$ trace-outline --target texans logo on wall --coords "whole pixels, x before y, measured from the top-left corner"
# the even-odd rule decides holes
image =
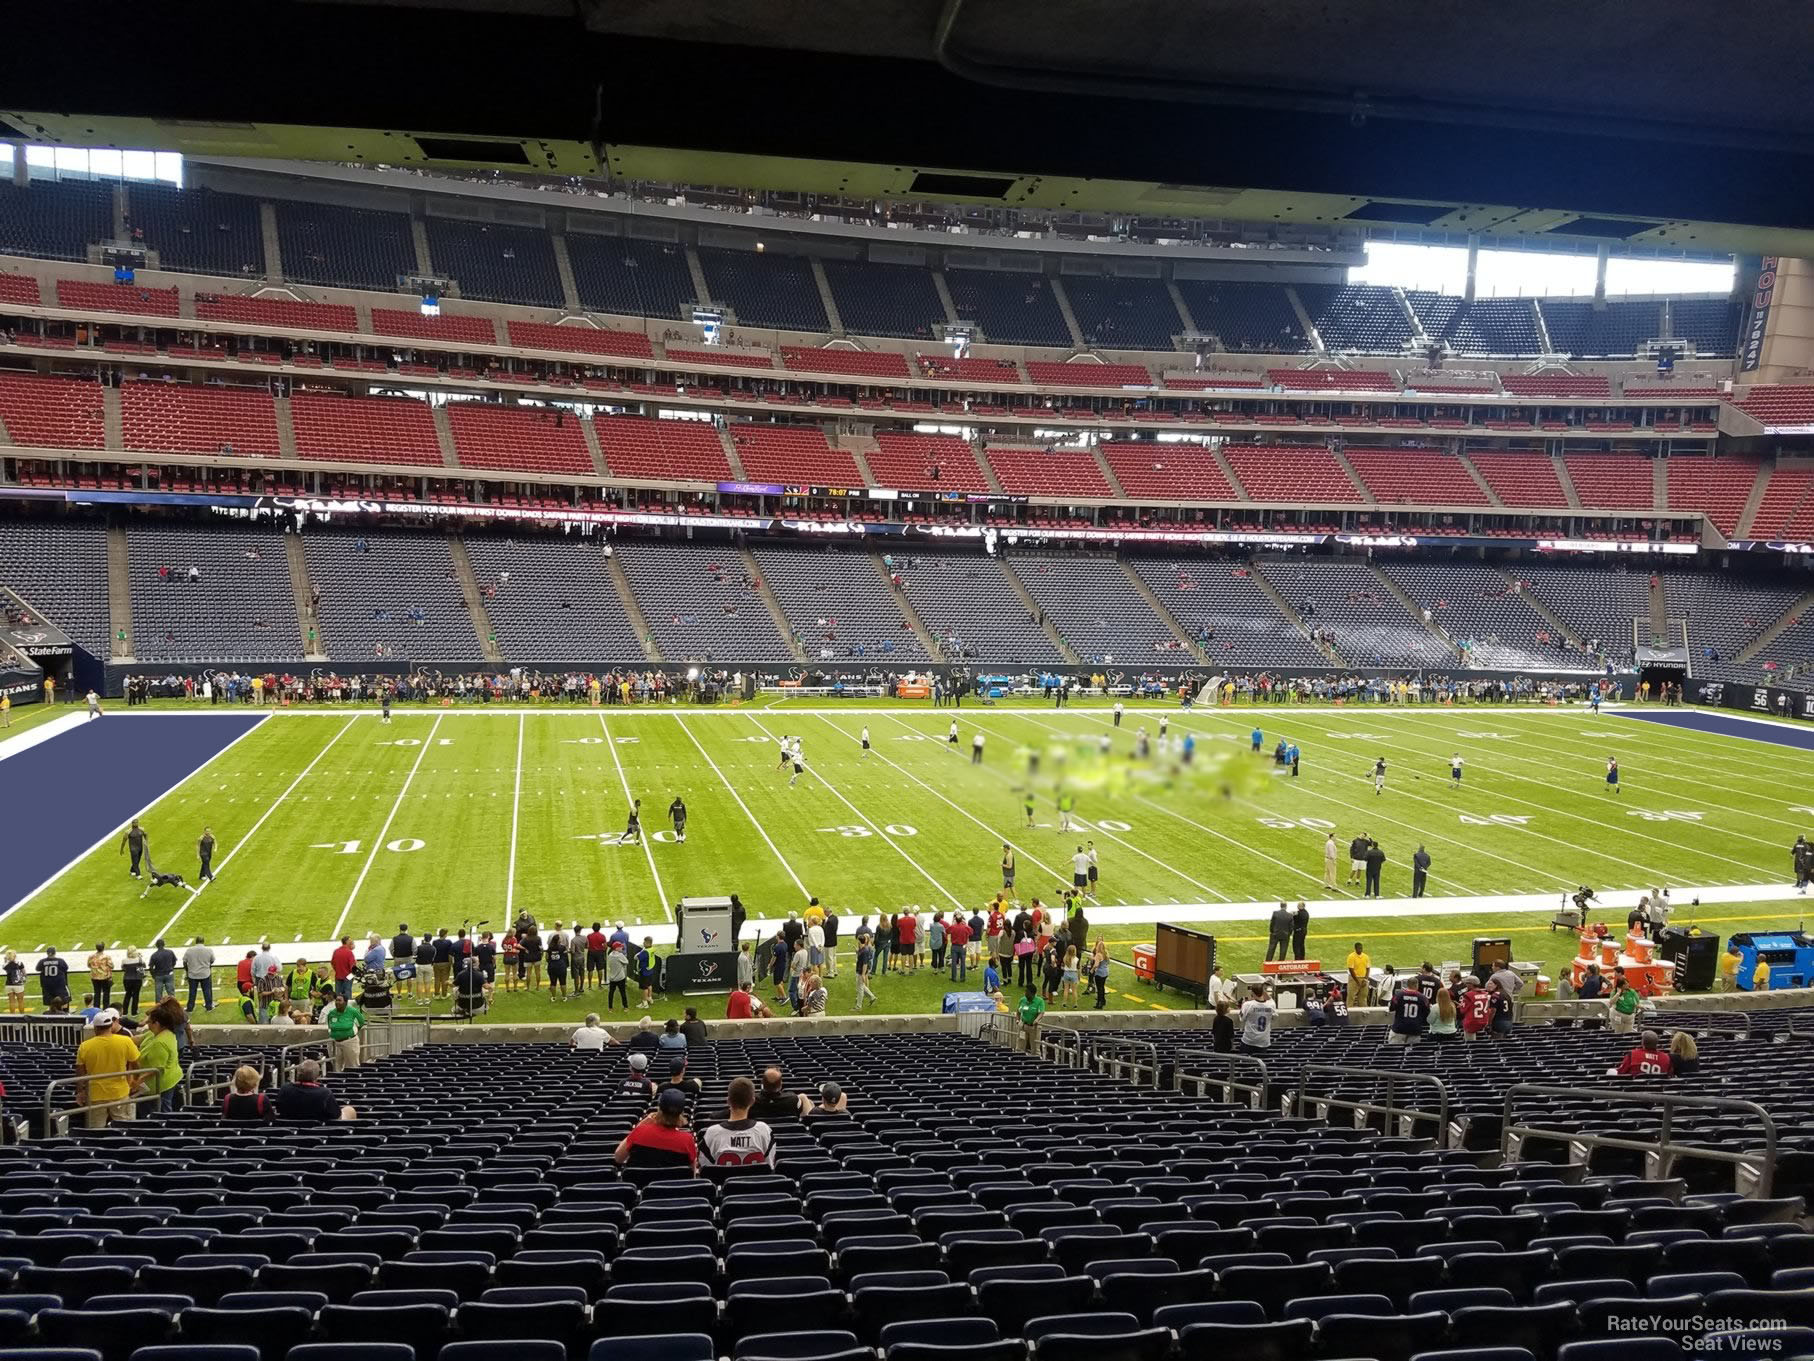
[[[719,972],[719,964],[715,961],[708,961],[701,964],[696,975],[697,981],[704,981],[716,978]]]

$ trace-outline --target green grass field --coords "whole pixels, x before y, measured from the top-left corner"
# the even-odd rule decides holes
[[[498,929],[524,906],[542,919],[667,924],[675,898],[738,892],[754,918],[780,918],[815,893],[845,921],[912,904],[926,911],[981,905],[998,888],[1002,841],[1016,846],[1020,894],[1054,898],[1080,840],[1093,839],[1102,863],[1097,923],[1121,956],[1159,920],[1211,916],[1228,967],[1251,968],[1264,952],[1262,914],[1229,906],[1301,898],[1312,902],[1311,954],[1338,964],[1353,938],[1367,939],[1376,963],[1464,957],[1473,935],[1513,933],[1517,955],[1556,968],[1575,953],[1571,936],[1547,931],[1548,905],[1580,882],[1605,892],[1671,885],[1679,907],[1708,891],[1699,920],[1720,931],[1794,925],[1800,904],[1764,900],[1788,882],[1788,846],[1814,819],[1799,777],[1814,773],[1814,753],[1618,719],[1521,707],[1346,711],[1130,709],[1117,731],[1106,707],[917,707],[796,702],[737,710],[544,708],[524,713],[401,709],[387,727],[369,710],[276,716],[146,811],[154,858],[193,873],[193,842],[205,822],[216,832],[218,880],[195,894],[162,889],[145,898],[109,845],[0,920],[0,945],[21,950],[206,935],[225,962],[262,935],[282,947],[489,919]],[[1341,845],[1365,831],[1388,851],[1382,906],[1322,888],[1323,839],[1332,829]],[[931,1011],[949,984],[925,974],[880,982],[884,1010]],[[1302,747],[1302,774],[1293,780],[1247,749],[1253,725]],[[556,1019],[585,1006],[503,995],[503,1018]],[[1429,907],[1407,904],[1411,854],[1421,841],[1433,856]],[[808,768],[794,788],[777,764],[780,736],[803,734]],[[1143,1008],[1169,1002],[1117,972],[1114,1005]],[[1171,745],[1142,762],[1132,756],[1137,728],[1156,736],[1161,713],[1169,717]],[[629,797],[643,799],[645,842],[617,845]],[[1053,797],[1060,784],[1075,794],[1082,831],[1060,832]],[[691,812],[686,844],[673,842],[664,810],[680,794]],[[1624,792],[1614,796],[1602,780],[1607,755],[1619,756]],[[1187,731],[1199,744],[1190,769],[1179,766],[1175,749]],[[1389,762],[1386,790],[1376,796],[1369,771],[1379,755]],[[833,1010],[851,1006],[849,967],[833,989]],[[983,765],[969,763],[973,732],[987,736]],[[1462,787],[1448,778],[1452,752],[1466,761]],[[962,749],[949,752],[943,736],[956,716]],[[873,754],[862,756],[856,736],[868,724]],[[676,1013],[680,998],[658,1000],[655,1015]],[[1026,826],[1022,799],[1033,791],[1034,826]]]

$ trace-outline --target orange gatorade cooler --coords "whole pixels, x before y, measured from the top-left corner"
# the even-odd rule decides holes
[[[1151,984],[1154,980],[1156,946],[1151,944],[1136,944],[1132,950],[1133,964],[1136,978],[1140,981]]]

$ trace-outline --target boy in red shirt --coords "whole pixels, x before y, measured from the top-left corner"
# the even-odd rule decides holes
[[[1466,980],[1466,986],[1461,1001],[1461,1026],[1464,1037],[1469,1040],[1474,1040],[1491,1026],[1495,1013],[1495,1002],[1492,994],[1480,985],[1477,979],[1471,977]]]
[[[630,1131],[614,1151],[614,1159],[618,1164],[631,1167],[685,1167],[696,1174],[698,1162],[698,1145],[695,1135],[687,1126],[687,1094],[678,1086],[669,1086],[660,1093],[656,1108]]]

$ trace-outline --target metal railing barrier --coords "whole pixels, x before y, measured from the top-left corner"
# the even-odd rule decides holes
[[[1534,1083],[1517,1083],[1508,1088],[1504,1098],[1500,1156],[1508,1164],[1520,1161],[1524,1142],[1534,1137],[1567,1144],[1571,1162],[1586,1163],[1595,1148],[1616,1148],[1644,1154],[1646,1180],[1670,1179],[1678,1159],[1703,1159],[1735,1166],[1735,1187],[1742,1195],[1770,1198],[1777,1164],[1777,1126],[1767,1109],[1757,1103],[1736,1098],[1698,1096],[1640,1089],[1576,1087]],[[1612,1106],[1645,1107],[1661,1110],[1661,1122],[1655,1140],[1650,1140],[1514,1122],[1514,1104],[1523,1095],[1561,1097],[1593,1104],[1602,1110]],[[1754,1117],[1762,1132],[1762,1147],[1749,1149],[1679,1141],[1674,1137],[1673,1120],[1676,1110],[1734,1111]]]
[[[110,1112],[121,1105],[135,1108],[129,1118],[137,1118],[137,1107],[149,1102],[155,1110],[158,1097],[156,1090],[142,1090],[112,1101],[91,1104],[79,1098],[66,1107],[58,1107],[56,1099],[59,1092],[68,1091],[74,1098],[87,1083],[118,1077],[156,1077],[160,1070],[146,1067],[135,1067],[116,1073],[103,1074],[95,1076],[83,1075],[54,1079],[46,1085],[42,1105],[43,1138],[60,1137],[68,1133],[69,1123],[79,1113],[104,1109]]]
[[[1041,1058],[1067,1068],[1081,1068],[1084,1049],[1083,1035],[1076,1028],[1041,1024],[1039,1047]]]
[[[1328,1121],[1332,1111],[1351,1111],[1356,1127],[1373,1127],[1372,1116],[1386,1117],[1381,1123],[1389,1134],[1395,1121],[1400,1137],[1415,1137],[1419,1123],[1434,1122],[1433,1144],[1438,1148],[1446,1147],[1452,1098],[1448,1086],[1432,1075],[1404,1070],[1357,1069],[1337,1065],[1307,1064],[1300,1068],[1292,1108],[1299,1117],[1311,1112]],[[1335,1079],[1330,1092],[1309,1091],[1311,1080],[1320,1077]],[[1435,1103],[1411,1104],[1416,1090],[1435,1091]],[[1372,1088],[1367,1096],[1337,1094],[1345,1087],[1351,1088],[1360,1083]]]
[[[0,1043],[29,1044],[62,1048],[75,1051],[92,1032],[87,1022],[79,1016],[16,1016],[0,1017]]]
[[[431,1017],[415,1018],[392,1018],[370,1021],[360,1029],[361,1049],[361,1061],[365,1062],[402,1053],[430,1042]]]
[[[1224,1102],[1240,1101],[1256,1111],[1264,1108],[1270,1075],[1264,1062],[1252,1055],[1201,1049],[1184,1049],[1174,1056],[1173,1090],[1205,1097],[1213,1088],[1218,1094],[1217,1099]],[[1251,1081],[1240,1080],[1243,1073],[1255,1075]]]
[[[225,1093],[231,1089],[234,1071],[245,1065],[259,1070],[263,1062],[257,1055],[235,1055],[193,1060],[185,1066],[182,1090],[185,1104],[191,1106],[219,1104]]]
[[[270,1061],[268,1088],[275,1089],[292,1081],[297,1067],[302,1062],[312,1060],[320,1063],[325,1071],[329,1064],[332,1051],[332,1042],[325,1038],[281,1046]]]
[[[1156,1046],[1151,1042],[1116,1036],[1099,1036],[1092,1042],[1089,1061],[1094,1071],[1141,1086],[1158,1088],[1160,1076],[1160,1065]]]

